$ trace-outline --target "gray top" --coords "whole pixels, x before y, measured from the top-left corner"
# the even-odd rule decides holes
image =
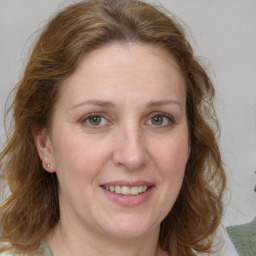
[[[240,256],[255,256],[256,254],[256,216],[253,221],[247,224],[232,226],[228,227],[227,230],[228,234],[232,241],[239,255]]]
[[[54,256],[46,240],[44,240],[42,241],[37,253],[33,255],[36,256]]]

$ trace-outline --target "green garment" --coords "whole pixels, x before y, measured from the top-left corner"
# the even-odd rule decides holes
[[[36,256],[53,256],[53,254],[46,240],[44,240],[42,241],[37,253],[33,255]]]
[[[253,221],[247,224],[233,226],[227,227],[227,231],[229,236],[235,247],[239,255],[240,256],[256,256],[256,216]]]

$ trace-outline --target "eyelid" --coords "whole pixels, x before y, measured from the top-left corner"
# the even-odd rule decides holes
[[[175,124],[175,120],[173,116],[170,114],[163,112],[152,112],[154,113],[150,113],[149,118],[148,117],[147,122],[152,118],[156,116],[160,116],[168,118],[170,122],[166,125],[159,125],[159,126],[151,124],[154,126],[158,128],[165,127],[167,127],[173,124]]]
[[[86,126],[94,129],[98,129],[106,126],[110,124],[107,123],[110,123],[108,119],[104,113],[102,112],[92,112],[94,113],[90,113],[83,116],[80,120],[80,122]],[[86,122],[89,118],[94,117],[96,117],[94,116],[104,118],[106,120],[107,124],[99,125],[93,125],[89,124]]]
[[[80,122],[84,125],[90,128],[97,129],[99,129],[107,126],[111,124],[108,117],[107,118],[105,112],[93,112],[85,115],[80,119]],[[170,114],[163,112],[162,112],[156,111],[158,112],[153,112],[149,114],[147,118],[146,123],[152,118],[156,116],[159,116],[167,118],[169,120],[168,124],[163,125],[159,125],[149,124],[157,128],[163,128],[168,127],[176,123],[174,117]],[[105,119],[107,123],[102,125],[91,125],[86,122],[88,119],[96,116],[97,116]]]

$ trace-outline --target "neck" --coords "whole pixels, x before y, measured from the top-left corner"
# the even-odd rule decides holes
[[[166,256],[167,254],[162,251],[158,245],[159,228],[142,237],[130,238],[129,239],[123,238],[122,239],[104,235],[89,230],[83,229],[83,234],[74,228],[68,230],[59,222],[56,227],[51,231],[47,237],[47,240],[53,252],[54,256],[64,256],[73,255],[80,256],[84,255],[105,256],[120,256],[118,255],[127,256]]]

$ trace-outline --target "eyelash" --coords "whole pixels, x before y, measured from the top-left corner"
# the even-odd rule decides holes
[[[163,128],[168,127],[174,124],[175,124],[175,120],[174,120],[173,116],[170,115],[166,113],[160,112],[155,112],[157,113],[152,113],[150,116],[150,117],[147,122],[151,120],[152,122],[152,118],[157,117],[165,118],[169,120],[167,122],[169,123],[162,125],[163,124],[158,125],[150,124],[156,127],[157,128]]]
[[[101,113],[91,113],[85,116],[81,119],[81,123],[82,123],[91,128],[95,129],[99,129],[108,125],[109,122],[107,118]],[[148,118],[146,122],[147,124],[150,120],[152,123],[152,118],[157,117],[165,118],[168,119],[168,123],[163,125],[161,124],[159,125],[155,124],[155,125],[151,123],[150,125],[155,127],[159,129],[162,128],[168,127],[175,123],[175,122],[174,118],[170,115],[162,112],[155,112],[150,114],[149,119]],[[107,124],[93,124],[87,122],[90,122],[90,118],[94,118],[94,117],[98,118],[104,119],[106,123]]]
[[[98,118],[105,119],[106,121],[106,123],[108,123],[108,121],[106,117],[101,113],[91,113],[85,116],[81,119],[81,123],[91,128],[96,129],[102,128],[102,126],[105,126],[109,124],[103,124],[104,125],[98,124],[100,125],[88,123],[90,122],[90,118]]]

